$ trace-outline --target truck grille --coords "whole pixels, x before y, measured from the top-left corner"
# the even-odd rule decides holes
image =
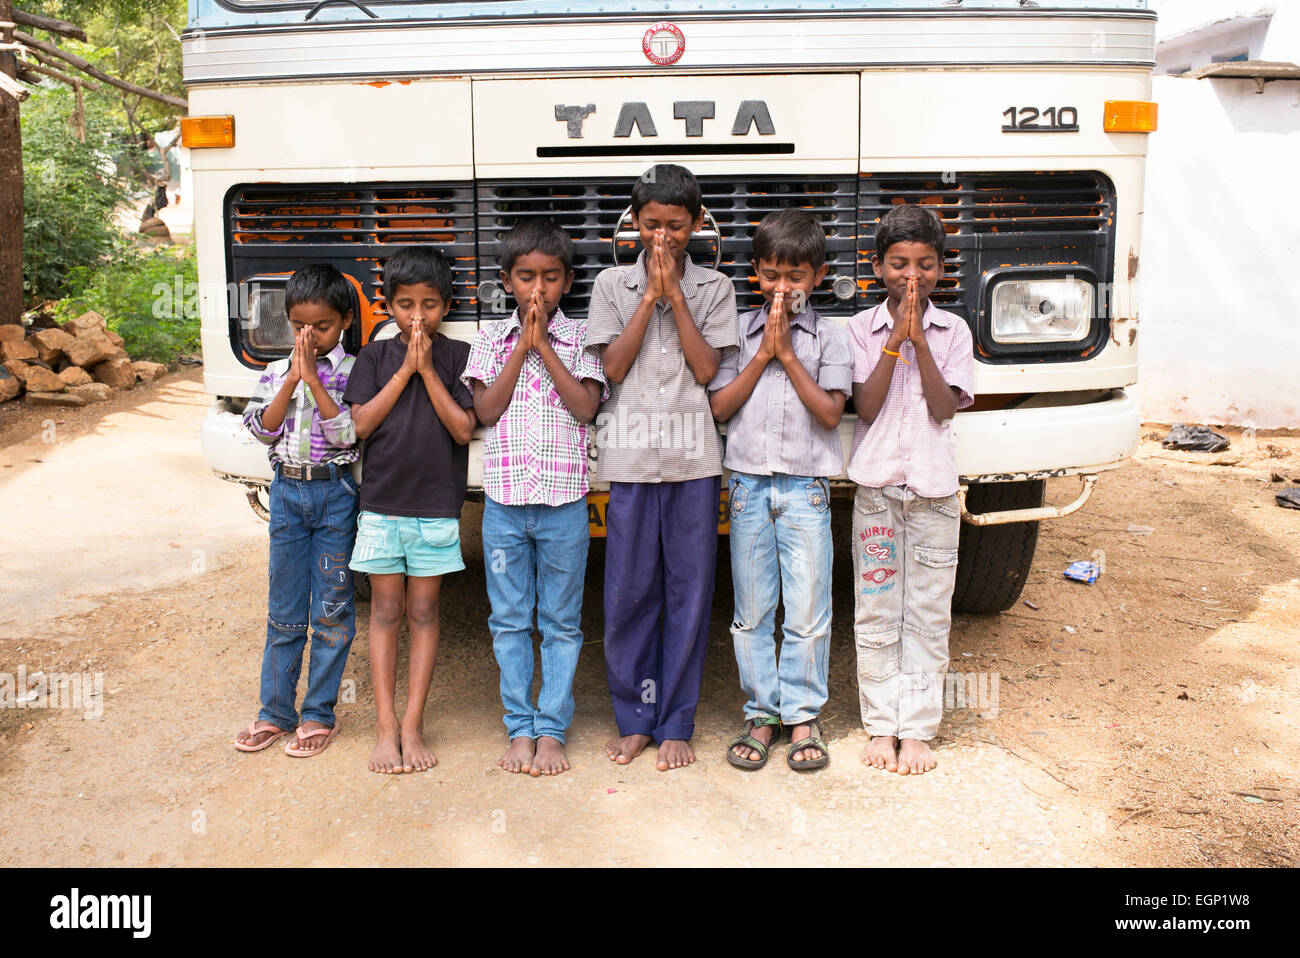
[[[301,184],[252,184],[236,188],[228,198],[227,223],[235,281],[257,273],[288,272],[311,262],[329,262],[358,279],[373,302],[382,304],[382,262],[396,247],[411,244],[436,244],[452,261],[456,303],[449,320],[477,320],[477,271],[473,216],[473,187],[469,183],[445,185],[396,183],[363,185]]]
[[[1092,268],[1104,283],[1110,280],[1109,238],[1114,224],[1115,201],[1113,188],[1102,174],[1087,172],[882,174],[860,177],[858,232],[858,269],[861,309],[879,303],[885,295],[871,268],[877,220],[892,206],[907,203],[924,205],[939,215],[949,235],[949,248],[945,257],[945,275],[931,298],[938,304],[968,317],[976,314],[980,270],[1003,262],[978,262],[981,252],[986,260],[998,251],[1012,255],[1006,261],[1015,265],[1041,265],[1068,257]]]
[[[855,305],[836,300],[829,288],[835,276],[855,277],[857,184],[854,177],[802,179],[760,176],[739,178],[701,176],[705,207],[715,216],[723,240],[719,269],[733,279],[741,311],[762,305],[750,265],[750,243],[757,224],[767,213],[790,206],[812,210],[822,222],[827,234],[828,278],[812,301],[822,313],[851,315]],[[575,249],[575,281],[562,306],[569,315],[585,316],[596,273],[611,265],[610,241],[620,214],[628,207],[631,182],[624,177],[576,183],[568,180],[503,180],[478,182],[478,223],[479,253],[484,279],[497,276],[501,237],[518,219],[550,215],[573,238]],[[712,265],[715,251],[711,244],[691,248],[698,261]],[[633,262],[637,252],[634,245],[619,256],[623,263]]]
[[[813,305],[825,315],[846,317],[884,298],[870,266],[878,217],[894,205],[913,202],[934,210],[946,226],[949,243],[944,273],[933,300],[978,325],[981,272],[1001,266],[1030,267],[1065,263],[1088,268],[1101,284],[1112,282],[1116,193],[1106,176],[1096,172],[995,173],[902,173],[799,177],[779,176],[700,177],[705,204],[716,220],[723,240],[719,268],[732,278],[741,310],[761,305],[749,262],[753,232],[764,215],[785,206],[811,209],[821,221],[827,234],[828,277],[814,296]],[[574,239],[576,280],[563,305],[570,315],[585,317],[595,274],[611,264],[610,241],[633,182],[622,177],[586,180],[516,179],[455,183],[327,184],[249,184],[232,188],[227,198],[226,223],[232,283],[263,273],[287,273],[309,262],[329,262],[356,277],[374,303],[382,304],[381,262],[400,244],[436,244],[453,259],[456,302],[448,321],[486,321],[496,314],[476,297],[480,281],[496,281],[502,235],[521,218],[550,215]],[[831,290],[838,276],[854,281],[853,295],[842,301]],[[692,249],[698,261],[712,263],[716,250],[711,242]],[[624,263],[634,260],[635,243],[619,255]]]

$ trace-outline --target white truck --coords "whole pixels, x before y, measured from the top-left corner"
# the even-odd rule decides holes
[[[183,46],[191,115],[182,126],[192,159],[206,389],[215,398],[200,430],[206,460],[217,475],[249,486],[251,503],[271,477],[264,450],[241,429],[240,414],[264,365],[290,350],[282,283],[300,264],[329,261],[353,278],[361,317],[347,345],[357,350],[383,319],[379,292],[383,259],[402,244],[436,244],[454,260],[457,298],[442,331],[466,340],[508,305],[496,277],[500,235],[521,217],[551,215],[575,238],[577,278],[563,308],[582,316],[596,272],[636,254],[625,213],[631,184],[652,162],[682,162],[699,176],[709,214],[694,253],[732,276],[742,309],[759,301],[749,274],[749,239],[763,214],[788,205],[812,209],[825,223],[831,270],[813,305],[841,322],[882,298],[870,266],[875,222],[893,203],[924,203],[944,220],[951,246],[935,302],[963,316],[974,333],[976,403],[954,420],[964,520],[954,609],[971,612],[1001,611],[1016,601],[1031,565],[1039,522],[1079,509],[1101,473],[1124,464],[1138,444],[1138,408],[1124,390],[1137,381],[1137,276],[1147,134],[1156,128],[1151,92],[1155,17],[1141,2],[892,2],[888,0],[467,0],[463,2],[192,0]],[[1062,508],[1042,505],[1046,478],[1079,476],[1079,497]],[[481,442],[471,449],[470,494],[481,493]],[[593,534],[601,534],[603,493],[591,496]],[[850,414],[840,426],[847,451],[854,421]]]

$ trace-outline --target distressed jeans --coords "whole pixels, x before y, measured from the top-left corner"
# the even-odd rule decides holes
[[[587,503],[585,497],[559,506],[537,505],[502,505],[485,496],[482,536],[487,588],[491,609],[489,625],[500,673],[500,694],[505,712],[504,721],[509,738],[549,736],[563,743],[574,712],[573,681],[583,641],[580,621],[589,543]],[[534,673],[533,616],[536,607],[540,646],[542,685],[534,707],[532,692]]]
[[[316,721],[331,727],[335,724],[334,710],[346,662],[355,633],[354,578],[348,565],[354,542],[358,509],[357,489],[347,466],[342,466],[333,479],[307,480],[285,479],[277,472],[269,491],[270,535],[268,624],[261,676],[261,709],[258,719],[289,730],[297,725],[296,694],[310,621],[312,633],[308,686],[302,709],[302,721]]]
[[[731,630],[741,686],[748,696],[744,709],[746,719],[777,715],[785,725],[795,725],[817,717],[826,701],[831,624],[832,540],[828,482],[824,478],[783,475],[761,476],[733,472],[729,486],[731,556],[735,609]],[[783,637],[778,660],[775,632],[775,615],[779,597],[784,603]]]
[[[948,647],[960,528],[960,507],[956,495],[937,499],[924,498],[903,486],[857,488],[852,530],[855,601],[855,632],[861,710],[864,726],[871,736],[889,736],[926,741],[935,737],[942,717],[944,680],[949,664]]]

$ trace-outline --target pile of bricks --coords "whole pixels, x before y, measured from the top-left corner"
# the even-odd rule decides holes
[[[165,365],[146,361],[132,361],[123,346],[123,339],[108,328],[103,317],[92,310],[65,324],[28,332],[21,324],[0,324],[0,402],[26,395],[26,403],[33,405],[79,406],[108,399],[113,389],[130,389],[139,381],[153,382],[168,373]]]

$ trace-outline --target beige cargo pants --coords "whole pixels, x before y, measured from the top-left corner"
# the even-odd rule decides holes
[[[960,525],[960,508],[956,494],[942,499],[921,498],[903,485],[879,488],[859,487],[856,494],[852,528],[855,594],[855,638],[862,720],[869,734],[927,741],[935,737],[942,717],[945,674],[949,665],[948,647]]]

